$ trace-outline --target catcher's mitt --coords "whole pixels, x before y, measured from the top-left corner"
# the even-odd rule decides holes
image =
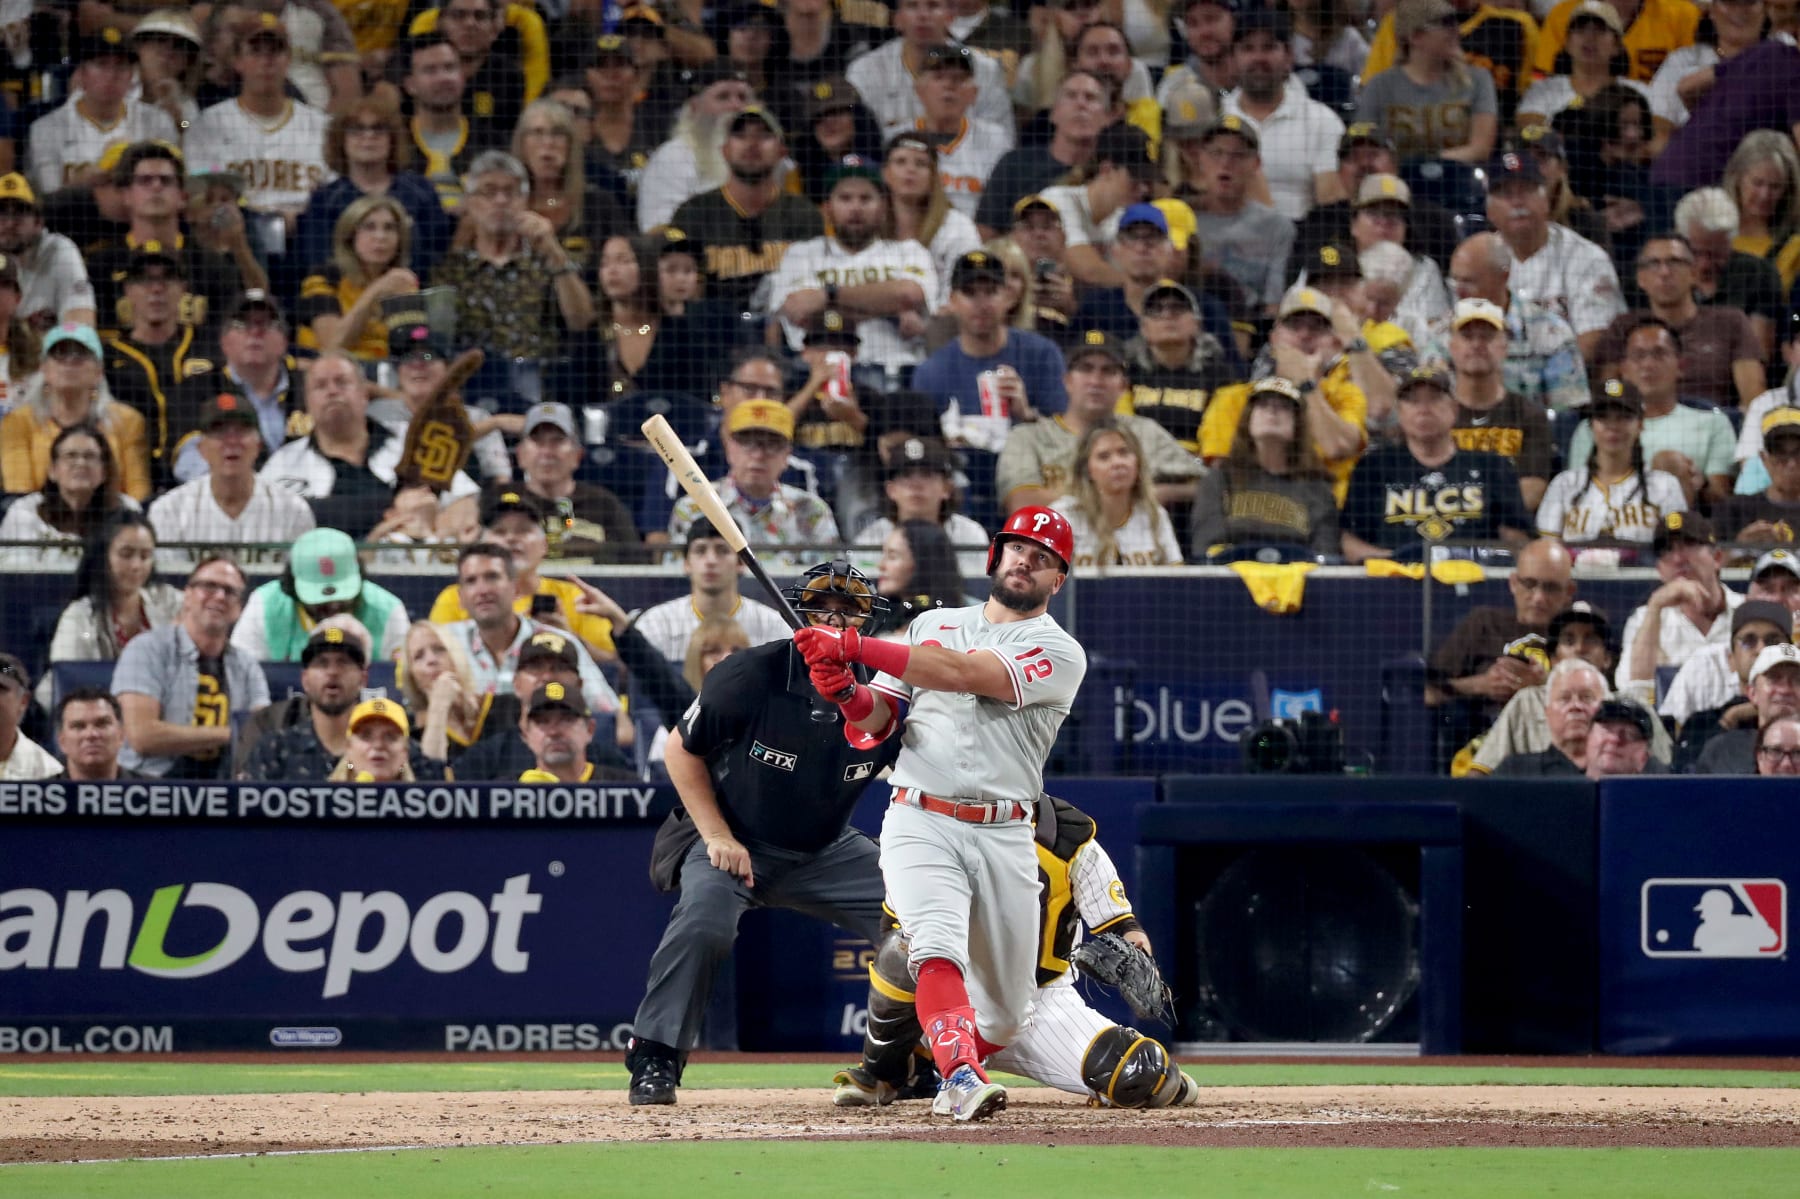
[[[1152,957],[1117,934],[1101,933],[1085,940],[1072,952],[1071,961],[1087,977],[1114,988],[1139,1020],[1159,1020],[1167,1024],[1173,1015],[1173,996]]]

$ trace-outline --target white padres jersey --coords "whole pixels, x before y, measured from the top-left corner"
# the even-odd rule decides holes
[[[639,632],[668,660],[679,668],[684,664],[692,635],[699,627],[701,618],[689,596],[682,596],[646,609],[631,627]],[[738,606],[731,616],[747,636],[752,646],[788,638],[791,632],[780,616],[771,608],[754,600],[740,598]]]
[[[845,75],[881,125],[883,142],[902,131],[913,129],[915,121],[925,113],[915,90],[913,75],[902,58],[903,38],[894,38],[850,62]],[[973,57],[978,95],[967,115],[996,125],[1005,134],[1007,150],[1013,146],[1015,135],[1013,108],[1007,89],[1004,69],[995,60],[977,52]]]
[[[325,135],[330,117],[316,108],[292,100],[284,117],[267,122],[251,117],[234,98],[205,109],[189,134],[191,145],[202,150],[207,162],[221,165],[246,180],[245,202],[251,209],[304,208],[314,190],[336,177],[324,159]]]
[[[1573,545],[1605,538],[1649,546],[1663,513],[1687,511],[1685,496],[1675,477],[1663,471],[1646,470],[1642,487],[1634,474],[1603,488],[1582,469],[1565,470],[1550,481],[1537,512],[1538,531]]]
[[[1535,301],[1568,321],[1578,335],[1603,330],[1626,309],[1615,268],[1604,250],[1568,228],[1551,223],[1547,243],[1525,261],[1515,261],[1508,283],[1514,297]]]
[[[989,651],[1002,661],[1014,681],[1014,700],[1009,702],[971,694],[915,689],[886,673],[878,674],[870,686],[889,698],[910,704],[903,725],[903,743],[891,780],[895,789],[916,788],[934,796],[985,802],[1036,802],[1042,792],[1043,766],[1085,674],[1088,665],[1084,649],[1047,613],[1025,621],[989,622],[984,605],[932,611],[910,622],[905,640],[912,645],[933,645],[964,652]]]
[[[182,143],[172,118],[161,109],[132,100],[125,100],[123,115],[111,125],[101,126],[80,113],[74,98],[29,125],[29,150],[26,173],[40,198],[67,185],[78,170],[98,163],[108,148],[119,142],[130,144],[147,140],[162,140],[178,146]]]
[[[152,503],[147,514],[159,543],[176,541],[235,544],[250,543],[276,543],[286,545],[315,527],[314,514],[302,498],[280,491],[259,478],[248,506],[235,518],[225,513],[213,497],[210,474],[177,487]],[[181,572],[199,557],[196,550],[158,550],[159,568]]]
[[[970,117],[965,120],[961,131],[955,138],[938,146],[939,170],[946,196],[954,208],[972,220],[975,216],[984,187],[1000,158],[1011,149],[1013,139],[1010,131],[988,121]],[[922,118],[916,125],[923,126]]]
[[[1181,565],[1183,558],[1168,512],[1158,504],[1152,511],[1136,506],[1125,524],[1112,531],[1117,556],[1102,562],[1098,557],[1099,538],[1073,496],[1063,496],[1051,505],[1068,519],[1074,534],[1075,567],[1150,566]]]
[[[921,285],[928,310],[939,295],[939,279],[929,250],[915,241],[875,240],[859,252],[850,253],[828,236],[793,244],[788,250],[774,279],[769,304],[771,313],[777,312],[789,296],[802,290],[833,285],[842,287],[909,279]],[[915,341],[903,338],[895,321],[889,318],[871,318],[858,322],[856,329],[861,340],[856,361],[883,365],[914,365],[922,359],[922,347]],[[797,354],[803,346],[804,331],[783,319],[783,328],[789,347]]]

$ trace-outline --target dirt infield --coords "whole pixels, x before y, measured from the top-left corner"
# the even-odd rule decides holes
[[[57,1161],[341,1148],[740,1139],[955,1139],[992,1143],[1308,1147],[1545,1146],[1800,1147],[1800,1090],[1650,1087],[1494,1086],[1208,1087],[1198,1106],[1173,1111],[1129,1112],[1089,1109],[1079,1098],[1039,1088],[1014,1089],[1008,1110],[987,1124],[956,1127],[930,1117],[928,1104],[909,1103],[878,1110],[833,1108],[828,1090],[684,1090],[673,1108],[630,1108],[622,1091],[461,1092],[0,1099],[0,1162]]]

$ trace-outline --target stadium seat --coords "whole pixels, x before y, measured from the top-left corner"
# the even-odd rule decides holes
[[[52,681],[51,707],[53,711],[65,693],[80,687],[97,687],[111,691],[112,677],[117,663],[112,660],[61,662],[52,664],[50,670]]]
[[[1452,159],[1407,159],[1400,167],[1401,176],[1411,189],[1415,200],[1435,204],[1458,216],[1481,216],[1485,213],[1486,193],[1485,181],[1476,168]]]

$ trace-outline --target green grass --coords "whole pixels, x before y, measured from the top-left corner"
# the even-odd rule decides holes
[[[398,1091],[623,1090],[628,1076],[619,1063],[481,1061],[357,1064],[322,1058],[288,1064],[136,1062],[123,1059],[0,1064],[0,1097]],[[1609,1067],[1414,1066],[1361,1062],[1308,1065],[1200,1062],[1186,1068],[1206,1086],[1363,1085],[1548,1085],[1792,1088],[1800,1085],[1800,1072],[1717,1069],[1640,1069]],[[835,1068],[828,1064],[736,1063],[690,1065],[683,1086],[690,1088],[828,1088]],[[1033,1085],[1009,1079],[1009,1085]]]
[[[11,1199],[159,1199],[223,1199],[253,1194],[258,1199],[457,1199],[462,1196],[526,1196],[532,1199],[696,1195],[732,1199],[777,1195],[784,1199],[844,1199],[845,1195],[970,1196],[980,1199],[1042,1199],[1046,1196],[1231,1196],[1235,1199],[1382,1195],[1461,1199],[1561,1195],[1590,1199],[1683,1199],[1704,1196],[1758,1199],[1793,1196],[1800,1150],[1514,1149],[1417,1150],[1145,1149],[1133,1147],[715,1142],[408,1151],[191,1161],[153,1161],[0,1167],[0,1189]]]

